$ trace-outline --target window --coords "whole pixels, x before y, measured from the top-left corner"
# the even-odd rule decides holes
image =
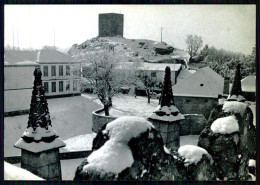
[[[70,74],[70,66],[68,65],[66,65],[66,76],[69,76]]]
[[[63,92],[63,81],[59,81],[59,92]]]
[[[52,92],[56,92],[56,82],[52,82]]]
[[[186,103],[190,103],[192,101],[190,99],[186,99]]]
[[[44,72],[43,76],[46,77],[48,76],[48,66],[43,66],[43,74]]]
[[[61,64],[59,67],[59,76],[63,76],[63,66]]]
[[[56,76],[56,66],[51,66],[51,72],[52,76]]]
[[[66,91],[70,91],[70,81],[66,81]]]
[[[77,81],[73,81],[73,91],[77,91]]]
[[[151,77],[156,77],[156,72],[151,72]]]
[[[203,86],[205,84],[200,84],[200,86]]]
[[[48,93],[49,91],[49,86],[48,88],[49,84],[48,82],[44,82],[44,87],[45,93]]]

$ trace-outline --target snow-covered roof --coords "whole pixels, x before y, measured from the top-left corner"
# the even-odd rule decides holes
[[[5,58],[4,60],[9,62],[9,64],[14,64],[18,62],[29,61],[33,61],[35,62],[37,58],[37,51],[26,51],[10,50],[5,50]]]
[[[247,77],[241,80],[241,83],[242,91],[247,92],[256,92],[256,76],[247,76]]]
[[[231,116],[219,118],[214,121],[211,126],[211,131],[212,129],[213,133],[228,134],[229,134],[239,131],[239,126],[237,120],[234,115]]]
[[[205,68],[200,69],[193,74],[188,77],[184,79],[180,79],[173,87],[173,94],[175,95],[186,96],[207,97],[218,97],[219,94],[223,94],[224,82],[224,78],[219,75],[211,69],[209,67],[205,67]]]
[[[177,78],[177,82],[178,84],[178,80],[187,78],[193,74],[188,70],[186,69],[182,69],[179,74]]]
[[[64,63],[74,62],[75,60],[70,56],[66,54],[56,50],[43,49],[45,50],[41,50],[37,55],[38,55],[37,58],[39,63],[59,63],[66,62]]]
[[[37,63],[32,61],[26,60],[26,61],[14,63],[17,65],[40,65]]]
[[[197,164],[201,159],[203,155],[209,155],[207,151],[204,149],[200,147],[192,145],[183,145],[185,146],[181,146],[178,150],[178,152],[180,156],[185,158],[185,162],[184,160],[185,166],[188,166],[190,164]]]
[[[139,66],[139,70],[154,71],[165,71],[165,69],[168,65],[171,69],[171,71],[176,71],[180,70],[182,65],[180,64],[175,64],[159,63],[148,63],[144,62],[140,68]]]
[[[4,180],[14,180],[12,181],[18,180],[23,181],[27,181],[31,180],[40,181],[45,180],[41,178],[26,170],[13,165],[4,161]]]

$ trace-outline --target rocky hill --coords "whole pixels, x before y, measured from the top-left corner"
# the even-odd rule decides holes
[[[120,36],[115,37],[96,37],[86,41],[80,44],[74,44],[67,53],[75,58],[80,54],[83,59],[85,55],[91,52],[97,52],[103,50],[109,50],[107,51],[113,50],[119,55],[122,62],[130,62],[136,60],[147,62],[160,63],[182,63],[188,61],[189,55],[185,51],[179,50],[163,42],[158,42],[150,40],[140,39],[126,39]]]

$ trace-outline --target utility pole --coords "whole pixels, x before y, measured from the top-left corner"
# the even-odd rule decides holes
[[[13,33],[13,51],[14,49],[14,28],[12,29]]]
[[[161,43],[162,41],[162,33],[163,27],[161,27]]]
[[[53,30],[54,36],[54,51],[55,49],[55,30]]]
[[[20,50],[19,45],[19,39],[18,28],[17,30],[17,40],[18,46],[18,50]]]

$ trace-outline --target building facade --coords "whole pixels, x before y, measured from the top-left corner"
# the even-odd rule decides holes
[[[35,69],[35,67],[39,67],[40,66],[36,63],[30,62],[32,63],[16,64],[4,65],[4,115],[6,116],[10,116],[24,114],[28,113],[30,108],[30,102],[32,93],[33,81],[33,73]]]
[[[69,95],[73,94],[76,95],[80,94],[80,62],[76,62],[73,58],[67,55],[57,51],[39,51],[38,56],[38,63],[40,64],[40,68],[42,72],[42,78],[43,84],[45,91],[45,95],[48,97],[60,96]]]

